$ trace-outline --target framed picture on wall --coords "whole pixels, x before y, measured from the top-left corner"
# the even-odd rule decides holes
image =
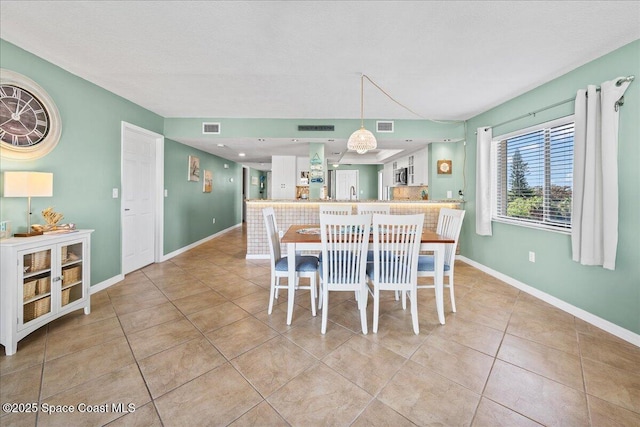
[[[199,181],[200,179],[200,162],[198,157],[192,156],[190,155],[188,159],[188,181]]]
[[[211,193],[212,191],[212,172],[207,170],[204,170],[203,191],[205,193]]]
[[[440,174],[451,174],[452,172],[452,161],[450,160],[438,160],[437,163],[437,173]]]
[[[251,185],[256,186],[258,185],[258,177],[256,176],[252,176],[251,179]]]

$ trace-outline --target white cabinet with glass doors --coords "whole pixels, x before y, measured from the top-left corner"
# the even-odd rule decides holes
[[[93,230],[80,230],[71,233],[46,235],[26,238],[12,238],[0,241],[1,253],[0,324],[0,343],[4,345],[6,356],[16,353],[18,342],[29,334],[57,318],[78,309],[84,309],[85,314],[90,314],[90,236]]]

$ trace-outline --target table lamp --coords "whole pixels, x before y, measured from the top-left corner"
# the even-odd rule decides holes
[[[11,171],[4,171],[4,197],[27,197],[28,201],[27,220],[28,220],[26,233],[15,233],[14,237],[28,237],[42,234],[42,232],[35,232],[31,230],[31,197],[51,197],[53,192],[53,173],[35,172]]]

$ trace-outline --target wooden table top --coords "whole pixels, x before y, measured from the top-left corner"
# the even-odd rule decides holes
[[[319,232],[315,232],[315,229],[320,230],[320,224],[299,224],[290,226],[280,241],[283,243],[321,243],[321,238]],[[421,238],[421,243],[455,243],[454,239],[444,237],[430,230],[423,230]],[[298,231],[308,229],[307,233],[303,232],[301,233]],[[373,234],[369,240],[373,241]]]

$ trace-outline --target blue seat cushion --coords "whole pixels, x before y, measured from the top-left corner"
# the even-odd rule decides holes
[[[374,263],[372,262],[367,264],[366,273],[368,277],[372,280],[374,279]],[[390,278],[387,278],[385,281],[384,276],[382,282],[392,283],[396,281],[394,280],[390,280]]]
[[[420,255],[418,261],[418,271],[435,271],[434,262],[434,255]],[[450,267],[447,263],[444,266],[444,271],[449,271]]]
[[[367,263],[373,263],[374,259],[374,252],[373,250],[369,250],[367,253]],[[381,252],[381,258],[382,260],[387,259],[391,256],[393,256],[393,253],[389,251],[387,253],[383,252]]]
[[[323,278],[323,263],[321,259],[318,266],[319,274],[320,272],[320,277]],[[353,259],[354,264],[352,265],[357,265],[359,264],[358,257],[355,257],[354,261]],[[333,280],[331,281],[335,281],[337,280]],[[331,278],[334,279],[336,278]]]
[[[318,267],[318,258],[315,256],[296,256],[296,272],[309,272],[316,271]],[[288,257],[282,257],[275,265],[276,271],[288,271]]]

